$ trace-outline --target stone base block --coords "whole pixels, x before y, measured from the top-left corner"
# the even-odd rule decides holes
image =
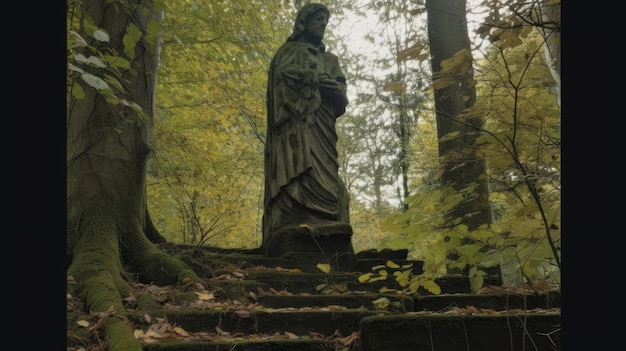
[[[338,223],[332,225],[318,226],[303,224],[299,226],[282,230],[271,234],[264,242],[261,250],[264,255],[272,257],[280,257],[289,252],[303,252],[322,253],[327,257],[331,257],[343,253],[354,253],[351,242],[353,231],[349,224]]]

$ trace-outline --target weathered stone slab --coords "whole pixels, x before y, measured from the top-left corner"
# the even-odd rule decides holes
[[[178,342],[167,342],[156,344],[144,345],[143,351],[291,351],[295,350],[306,351],[324,351],[328,349],[323,341],[319,339],[308,338],[310,339],[287,339],[273,340],[251,341],[240,340],[213,342],[198,342],[192,341]]]
[[[259,297],[259,302],[265,307],[275,308],[290,307],[299,308],[310,307],[315,308],[333,306],[340,306],[351,309],[364,308],[376,310],[377,306],[372,302],[385,297],[390,303],[386,310],[403,313],[414,311],[414,302],[412,298],[407,296],[384,294],[377,294],[348,295],[344,294],[336,295],[291,295],[287,296],[277,295],[266,295]]]
[[[548,294],[525,294],[527,295],[498,293],[499,294],[465,294],[443,295],[419,296],[414,297],[416,311],[443,311],[452,307],[464,308],[470,306],[482,309],[492,309],[498,311],[513,309],[522,309],[526,310],[538,308],[553,308],[561,306],[561,302],[560,293],[555,291]]]
[[[179,326],[188,332],[215,331],[217,327],[226,332],[232,333],[254,334],[263,333],[268,334],[289,332],[298,335],[308,335],[313,332],[325,335],[332,335],[337,330],[343,335],[348,335],[359,330],[359,322],[361,318],[386,313],[385,311],[375,311],[363,309],[353,310],[322,311],[318,310],[278,309],[265,308],[261,310],[244,314],[240,313],[214,310],[199,310],[189,311],[170,310],[152,311],[152,317],[165,317],[170,324]]]
[[[378,316],[366,317],[361,320],[361,337],[359,351],[411,350],[416,351],[448,351],[471,350],[489,351],[494,350],[521,351],[540,350],[545,351],[560,350],[560,313],[552,313],[536,314],[491,314],[471,315],[413,314]]]

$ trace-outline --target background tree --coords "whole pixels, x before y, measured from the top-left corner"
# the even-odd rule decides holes
[[[510,284],[560,283],[560,220],[561,187],[560,151],[561,145],[560,83],[560,42],[560,1],[514,2],[509,10],[491,9],[478,33],[491,43],[477,70],[481,80],[478,103],[473,107],[487,117],[486,129],[488,133],[483,136],[483,151],[488,159],[489,173],[492,186],[492,199],[498,210],[498,222],[497,231],[507,240],[502,240],[491,256],[500,255],[507,268]],[[547,14],[541,15],[546,6],[551,7]]]
[[[475,141],[479,135],[483,122],[483,117],[464,113],[476,102],[475,83],[473,76],[473,60],[467,28],[466,0],[440,2],[427,0],[428,28],[433,81],[435,107],[437,115],[437,132],[439,139],[439,154],[441,158],[441,182],[443,186],[449,186],[458,191],[472,184],[477,184],[475,192],[446,214],[449,219],[461,219],[458,224],[466,224],[470,230],[492,222],[491,209],[489,205],[489,192],[486,174],[485,159],[476,154]]]
[[[67,243],[69,262],[68,275],[73,277],[87,309],[96,312],[110,312],[115,316],[107,320],[108,349],[112,351],[139,351],[143,348],[124,319],[126,314],[122,298],[129,293],[124,266],[133,267],[134,272],[142,272],[141,280],[161,284],[182,283],[198,279],[195,273],[180,261],[167,255],[152,244],[146,234],[154,230],[147,212],[146,191],[146,163],[150,152],[152,119],[154,104],[161,13],[158,6],[154,1],[121,1],[85,0],[68,6],[68,18],[71,30],[68,37],[68,67],[71,73],[68,77],[67,154]]]
[[[429,188],[426,181],[408,200],[410,207],[406,213],[388,218],[386,229],[393,232],[403,232],[405,236],[386,241],[385,245],[392,248],[411,246],[413,251],[419,251],[419,245],[432,245],[426,266],[434,269],[442,264],[441,247],[458,255],[453,267],[471,266],[469,273],[474,289],[482,286],[485,269],[503,263],[508,267],[505,273],[518,277],[507,282],[520,286],[524,283],[533,284],[549,279],[559,285],[560,259],[560,111],[553,87],[559,84],[550,75],[551,64],[543,59],[546,37],[543,27],[530,24],[520,18],[521,11],[505,11],[506,6],[492,2],[485,2],[487,14],[485,23],[476,30],[479,36],[490,40],[481,48],[487,48],[486,54],[481,51],[473,51],[483,56],[475,67],[477,99],[474,105],[463,110],[462,121],[475,117],[484,118],[472,146],[476,148],[475,155],[488,161],[484,177],[491,179],[489,198],[497,210],[494,217],[496,222],[470,230],[462,222],[463,218],[455,218],[448,216],[455,206],[474,193],[476,184],[457,190],[450,188]],[[443,62],[444,69],[461,74],[466,72],[458,67],[472,67],[460,56]],[[445,88],[448,83],[440,76],[432,85],[442,84]],[[453,239],[442,245],[443,235]],[[441,214],[447,214],[448,221],[441,221]],[[499,18],[499,23],[489,22],[489,18]],[[449,226],[451,220],[461,224],[454,227]],[[507,2],[512,6],[522,2]],[[534,3],[523,3],[528,6]]]
[[[265,139],[265,92],[267,81],[267,71],[272,53],[289,34],[290,2],[242,1],[199,1],[192,3],[168,2],[165,9],[163,48],[160,61],[154,136],[155,157],[149,163],[149,204],[156,222],[166,238],[176,242],[224,247],[259,247],[261,238],[260,219],[262,212],[263,147]]]

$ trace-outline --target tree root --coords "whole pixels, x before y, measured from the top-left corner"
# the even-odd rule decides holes
[[[103,312],[113,310],[114,312],[106,321],[106,333],[108,341],[107,351],[142,351],[142,344],[134,337],[134,330],[126,318],[127,314],[122,297],[130,295],[130,285],[123,277],[127,274],[122,265],[122,255],[140,275],[140,279],[150,281],[158,285],[178,284],[199,281],[198,277],[194,271],[181,261],[164,253],[150,242],[141,230],[120,234],[124,249],[120,250],[119,232],[117,226],[110,223],[94,225],[84,230],[80,239],[73,251],[73,259],[67,273],[74,277],[80,297],[89,312]]]

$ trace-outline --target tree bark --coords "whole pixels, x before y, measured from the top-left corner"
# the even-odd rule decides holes
[[[441,183],[445,186],[449,185],[458,191],[473,183],[479,184],[472,198],[467,199],[447,215],[448,219],[462,218],[462,223],[467,225],[471,231],[482,224],[491,223],[492,217],[487,180],[484,176],[486,172],[485,160],[477,155],[474,143],[482,127],[482,118],[464,113],[475,103],[476,95],[473,77],[471,49],[467,28],[465,0],[427,0],[428,32],[431,53],[431,62],[435,92],[435,100],[439,153],[442,170]],[[454,69],[442,70],[442,62],[454,56],[457,60]],[[456,132],[459,136],[442,140],[443,137]]]
[[[146,200],[146,168],[150,147],[158,54],[155,38],[147,38],[145,29],[149,20],[159,19],[159,13],[151,1],[114,2],[102,0],[84,0],[82,4],[84,12],[92,18],[95,25],[108,33],[111,42],[103,43],[92,39],[89,44],[104,53],[111,49],[130,60],[131,68],[124,71],[121,81],[126,82],[127,99],[138,104],[149,118],[140,118],[134,110],[122,104],[111,105],[100,92],[83,83],[84,99],[70,101],[68,107],[67,134],[67,246],[70,263],[67,274],[74,277],[87,310],[103,312],[113,308],[116,314],[107,321],[108,351],[141,351],[141,345],[133,335],[133,330],[125,321],[125,310],[121,298],[130,292],[123,265],[132,267],[141,274],[142,281],[160,284],[170,284],[198,280],[197,275],[181,261],[168,256],[149,241],[146,232],[156,241],[160,237],[149,219]],[[142,37],[130,53],[126,51],[123,39],[131,23],[142,31]],[[80,35],[84,38],[92,38],[90,30],[82,26]]]
[[[489,189],[486,174],[486,166],[484,158],[478,156],[475,142],[480,133],[483,122],[481,117],[468,114],[468,108],[472,107],[476,98],[475,83],[473,75],[471,48],[467,28],[465,0],[426,0],[427,17],[435,102],[441,173],[440,182],[443,188],[452,187],[457,195],[467,186],[476,186],[474,190],[468,193],[461,193],[464,197],[461,202],[445,214],[446,226],[466,225],[469,232],[492,222],[492,212],[489,200]],[[448,264],[448,273],[460,273],[467,275],[470,267],[466,265],[457,268],[458,264]],[[460,257],[452,246],[448,251],[447,258],[454,262]],[[470,244],[474,241],[466,237],[461,240],[461,245]]]
[[[560,34],[561,18],[561,0],[542,0],[540,5],[541,13],[541,18],[544,25],[540,28],[545,38],[545,50],[546,60],[552,76],[556,83],[555,91],[559,108],[561,107],[561,38]]]

